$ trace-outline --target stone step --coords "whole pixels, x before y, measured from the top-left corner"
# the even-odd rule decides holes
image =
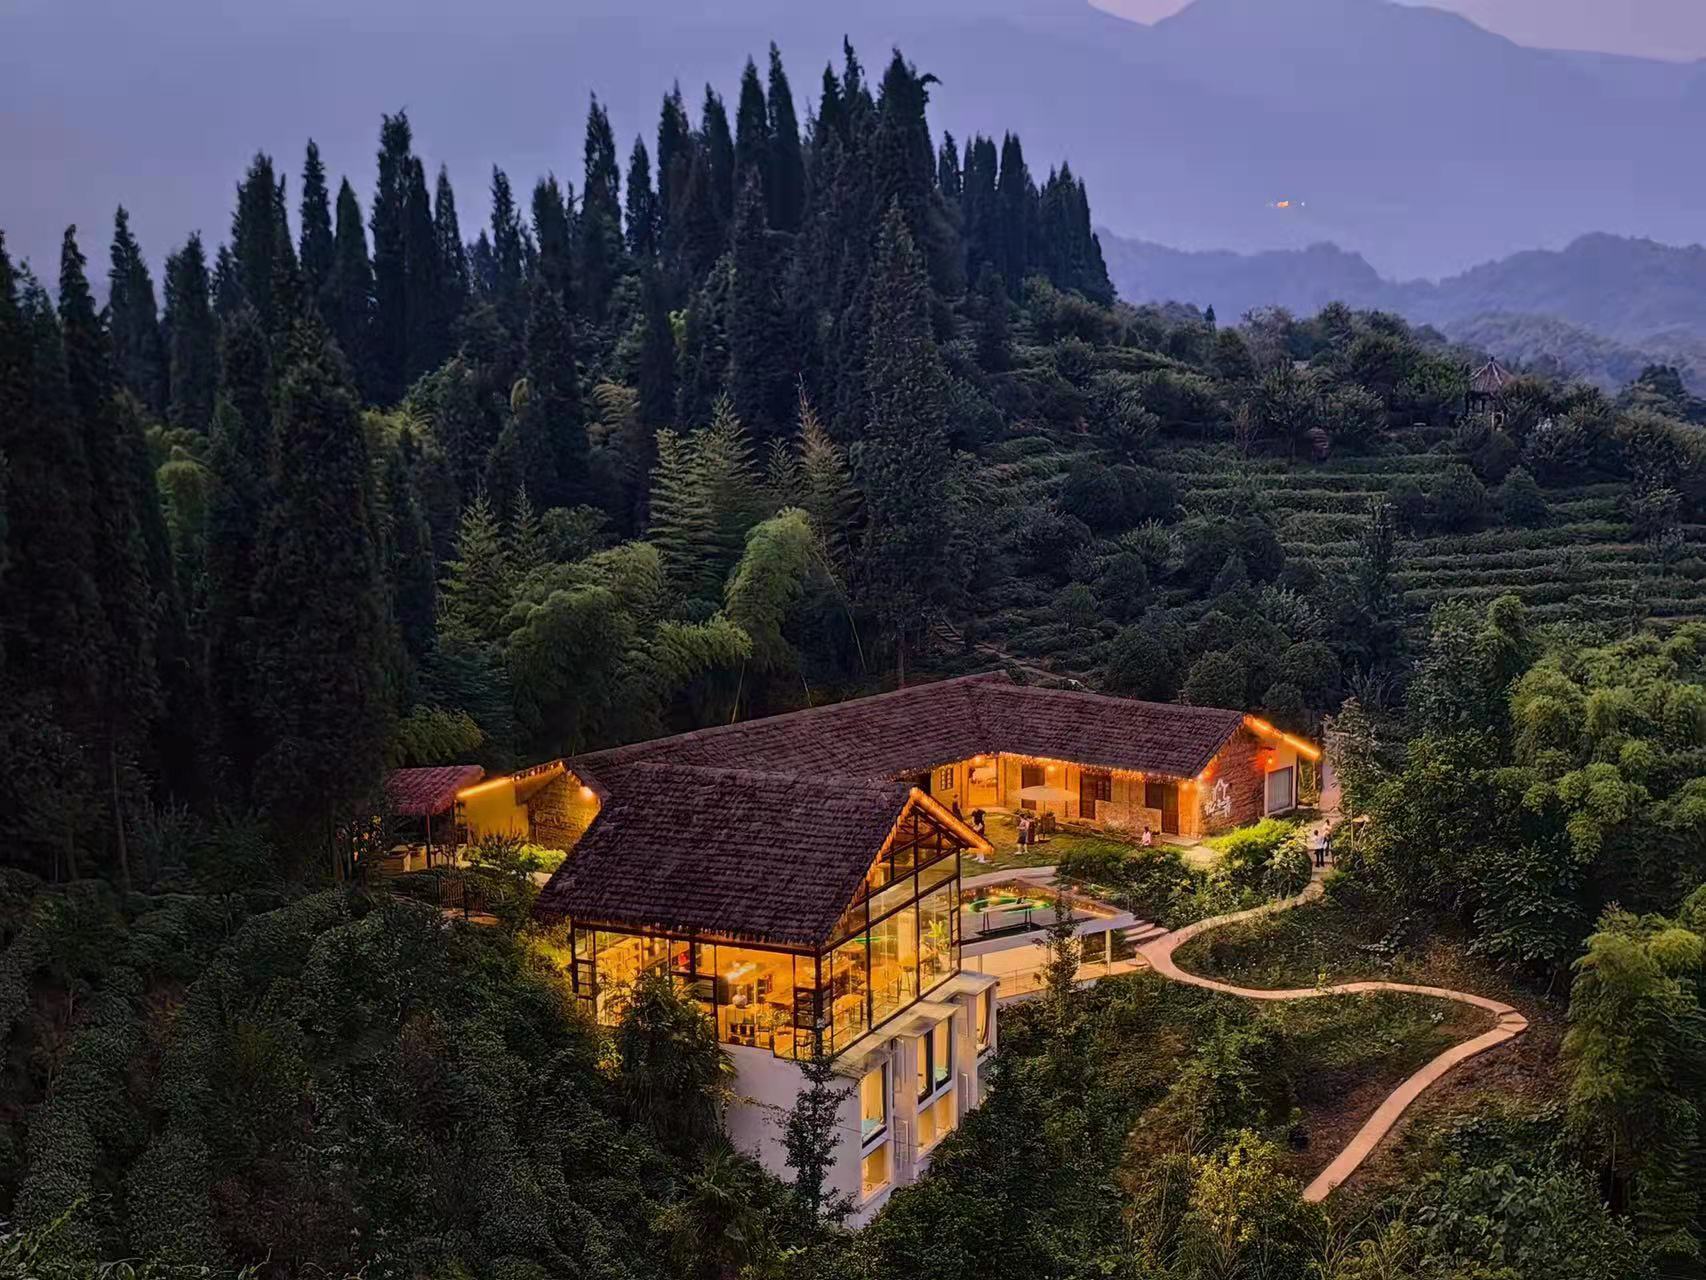
[[[1162,926],[1148,922],[1140,922],[1123,930],[1123,935],[1126,941],[1134,945],[1142,945],[1163,936],[1169,931]]]

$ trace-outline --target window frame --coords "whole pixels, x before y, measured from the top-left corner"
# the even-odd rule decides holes
[[[1276,769],[1270,770],[1264,774],[1263,816],[1273,816],[1293,812],[1298,806],[1298,778],[1296,765],[1292,764]],[[1273,781],[1284,774],[1289,780],[1289,803],[1279,807],[1274,807],[1272,791]]]

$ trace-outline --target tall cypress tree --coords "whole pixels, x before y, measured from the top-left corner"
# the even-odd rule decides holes
[[[708,85],[702,109],[699,148],[705,155],[707,188],[714,214],[724,243],[732,223],[734,204],[736,155],[727,112],[722,100]]]
[[[998,252],[996,264],[1003,274],[1010,295],[1017,297],[1026,272],[1033,260],[1037,193],[1026,166],[1019,137],[1010,133],[1005,135],[1001,146],[996,205],[996,244]]]
[[[572,226],[565,194],[554,175],[548,175],[536,183],[532,199],[532,216],[534,239],[538,252],[538,276],[557,295],[559,303],[566,313],[573,313],[573,281]]]
[[[407,247],[412,151],[412,135],[406,113],[383,116],[378,157],[378,181],[371,212],[372,258],[375,297],[372,384],[370,395],[381,404],[392,404],[401,394],[407,381],[410,334],[407,317],[409,288]]]
[[[730,387],[735,411],[759,443],[787,433],[797,399],[797,371],[782,292],[785,265],[774,234],[767,230],[767,207],[756,174],[749,173],[740,197],[735,228],[733,288],[729,321]]]
[[[263,732],[262,690],[258,680],[255,582],[259,529],[270,508],[269,476],[272,469],[271,369],[268,346],[253,309],[243,308],[227,324],[221,344],[222,380],[210,432],[206,554],[208,683],[216,713],[221,775],[225,791],[238,802],[252,797]]]
[[[384,689],[391,638],[375,528],[370,461],[355,394],[325,330],[312,315],[297,326],[278,377],[269,509],[261,525],[255,582],[257,657],[265,742],[257,777],[257,793],[277,827],[314,841],[328,851],[335,874],[348,874],[353,858],[339,836],[340,828],[380,782],[392,714]]]
[[[871,339],[866,370],[867,418],[863,436],[854,449],[854,470],[867,501],[868,519],[861,560],[866,597],[897,644],[901,680],[904,684],[908,648],[922,621],[943,601],[946,586],[942,568],[949,530],[946,480],[949,458],[947,423],[947,375],[932,337],[930,287],[921,256],[914,245],[897,201],[885,216],[876,258],[869,323]]]
[[[595,323],[603,323],[613,287],[621,271],[623,249],[619,170],[613,134],[606,111],[594,96],[589,109],[584,144],[584,178],[582,210],[578,225],[580,282],[579,299],[584,314]]]
[[[503,324],[513,333],[519,334],[525,317],[524,273],[525,251],[521,217],[509,180],[502,170],[494,167],[491,184],[491,245],[494,281],[494,301]]]
[[[335,254],[335,244],[331,209],[325,169],[316,143],[311,138],[307,144],[303,170],[299,214],[300,228],[299,261],[307,296],[317,302],[331,272]]]
[[[944,132],[942,142],[938,150],[937,173],[937,185],[944,199],[956,208],[963,195],[963,178],[958,148],[952,132]]]
[[[146,448],[139,423],[114,402],[116,383],[110,355],[110,338],[95,308],[86,273],[86,261],[77,244],[73,226],[63,239],[59,287],[60,317],[71,409],[81,423],[90,479],[92,568],[104,620],[100,644],[88,655],[95,677],[95,715],[91,730],[99,767],[111,804],[111,848],[119,882],[129,889],[131,874],[128,851],[129,810],[137,787],[134,774],[160,711],[160,689],[155,660],[156,597],[165,585],[151,579],[143,529],[158,518],[158,494],[149,471],[138,463]]]
[[[675,405],[677,343],[670,319],[662,280],[655,270],[642,273],[643,335],[637,369],[638,412],[641,423],[653,429],[673,421]]]
[[[673,271],[679,261],[681,249],[682,200],[685,194],[696,148],[679,84],[664,98],[660,115],[657,144],[657,183],[660,250]]]
[[[280,193],[270,156],[257,152],[239,188],[230,241],[231,276],[220,284],[235,291],[256,310],[267,333],[274,333],[278,316],[273,290],[279,274],[279,257],[288,246],[288,237],[280,244],[281,219],[279,207]],[[236,299],[221,297],[223,315]]]
[[[131,392],[150,413],[157,416],[164,413],[167,401],[166,373],[154,284],[139,247],[130,230],[127,212],[121,205],[116,212],[110,262],[108,308],[115,370],[120,386]]]
[[[167,258],[165,273],[165,330],[167,339],[170,400],[167,417],[175,425],[205,432],[210,425],[218,377],[217,334],[211,307],[210,283],[205,252],[199,234],[192,234],[183,249]]]
[[[737,208],[747,184],[756,182],[768,209],[768,196],[770,159],[769,114],[762,84],[755,63],[749,57],[742,73],[736,116],[734,152],[735,201]]]
[[[424,373],[438,366],[448,354],[450,345],[445,286],[439,260],[437,235],[423,165],[418,157],[408,157],[404,230],[404,310],[407,338],[403,369],[405,390]]]
[[[547,462],[537,492],[543,507],[566,506],[585,499],[589,494],[588,469],[589,446],[580,403],[572,321],[549,288],[536,290],[527,330],[526,353],[527,399],[522,411],[528,435],[539,443]]]
[[[461,234],[454,193],[446,168],[441,166],[438,174],[433,203],[433,224],[440,284],[439,310],[441,331],[447,342],[447,351],[454,348],[457,329],[471,294],[470,271],[466,250]]]
[[[767,99],[770,152],[767,189],[770,225],[776,230],[793,233],[800,229],[806,203],[806,170],[799,125],[792,93],[778,47],[773,42],[770,46]]]
[[[365,399],[377,399],[374,339],[374,281],[363,220],[357,196],[347,179],[341,183],[336,204],[337,214],[332,263],[320,300],[320,310],[331,333],[348,362]]]
[[[407,428],[386,459],[385,492],[388,562],[386,576],[392,588],[396,618],[403,643],[412,658],[419,662],[430,651],[436,627],[436,569],[431,531],[420,501],[416,477],[408,459],[418,451]]]
[[[630,157],[626,186],[626,234],[629,253],[643,266],[654,260],[659,253],[662,224],[658,197],[653,189],[649,154],[642,139],[636,136]]]
[[[999,166],[996,148],[992,138],[977,134],[968,142],[962,176],[961,219],[967,274],[976,280],[984,263],[1005,272],[1005,260],[1001,234],[1001,217],[997,186]]]

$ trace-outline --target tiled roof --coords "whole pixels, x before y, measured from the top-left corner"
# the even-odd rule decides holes
[[[395,812],[402,816],[418,817],[441,813],[451,808],[458,791],[480,780],[484,775],[484,769],[475,764],[394,769],[387,777],[385,785],[386,794]]]
[[[1021,686],[1002,673],[985,673],[583,755],[568,762],[576,774],[608,788],[607,772],[643,760],[793,775],[847,774],[880,779],[898,778],[982,753],[1009,752],[1185,778],[1195,776],[1244,721],[1240,711],[1144,702],[1089,693]]]
[[[1470,381],[1470,390],[1477,395],[1498,396],[1514,379],[1514,375],[1494,357],[1483,366],[1472,373]]]
[[[545,919],[574,919],[803,946],[825,942],[906,807],[912,789],[907,784],[842,777],[793,777],[749,771],[643,763],[619,768],[609,777],[610,795],[592,825],[540,895],[536,912]]]
[[[539,915],[812,946],[826,938],[908,803],[909,776],[980,754],[1005,752],[1180,778],[1195,777],[1244,723],[1244,713],[1020,686],[1001,672],[972,676],[581,755],[565,765],[600,794],[601,811],[539,897]]]

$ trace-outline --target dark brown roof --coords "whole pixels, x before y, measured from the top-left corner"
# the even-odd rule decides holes
[[[1493,396],[1499,395],[1514,379],[1514,375],[1495,358],[1471,374],[1470,385],[1471,392],[1478,395]]]
[[[569,764],[577,775],[608,789],[607,773],[641,760],[799,775],[846,774],[882,779],[897,778],[982,753],[1009,752],[1179,777],[1194,777],[1242,724],[1242,712],[1146,702],[1088,693],[1016,685],[1003,673],[985,673],[573,757]]]
[[[1243,712],[1213,708],[1154,703],[1074,691],[1042,689],[1010,684],[987,684],[977,688],[976,699],[986,741],[981,750],[1030,755],[1081,764],[1185,778],[1195,777],[1245,722]]]
[[[389,774],[385,782],[386,795],[396,813],[403,816],[424,816],[441,813],[451,808],[458,791],[480,780],[484,775],[483,767],[476,765],[455,765],[396,769]]]
[[[912,791],[908,784],[841,777],[793,777],[750,771],[642,763],[622,767],[609,775],[610,799],[538,899],[538,915],[812,947],[826,941],[906,807]]]

